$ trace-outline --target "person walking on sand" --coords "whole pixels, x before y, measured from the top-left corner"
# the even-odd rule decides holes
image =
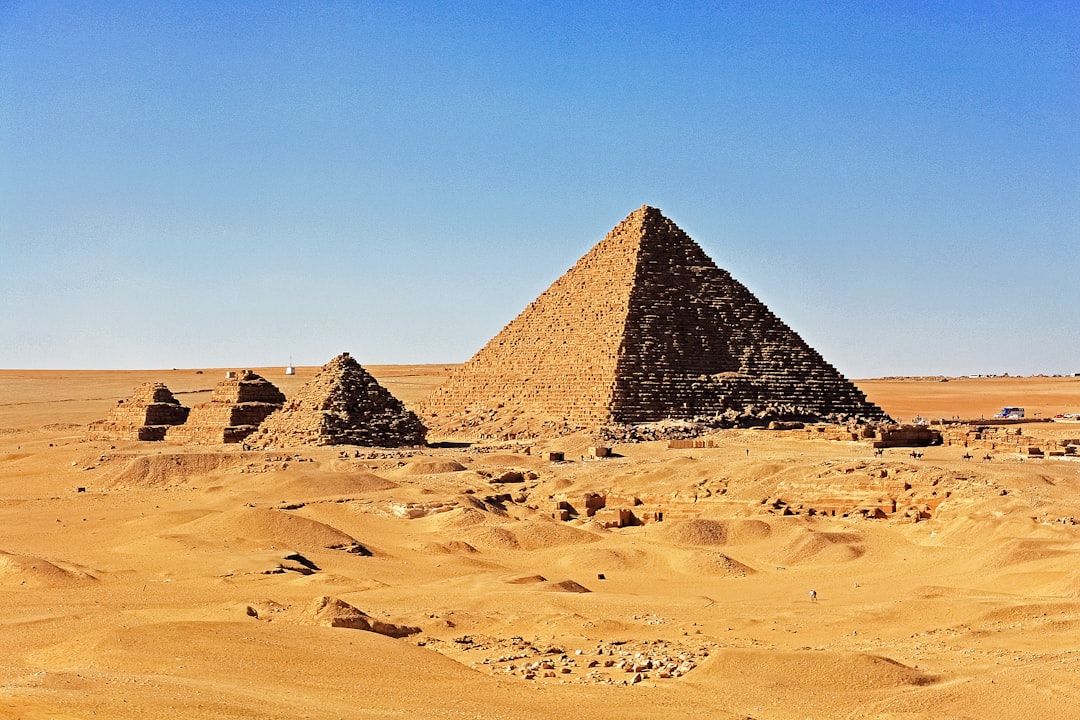
[[[817,600],[817,595],[816,590],[811,589],[809,592],[810,601],[812,602],[816,602]]]

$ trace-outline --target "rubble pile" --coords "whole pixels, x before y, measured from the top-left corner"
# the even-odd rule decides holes
[[[482,636],[465,635],[448,642],[432,638],[424,639],[424,644],[478,668],[485,667],[493,674],[512,676],[531,681],[628,686],[648,680],[667,680],[681,677],[694,670],[703,659],[709,656],[712,643],[695,645],[667,641],[601,642],[574,650],[555,645],[538,644],[520,637],[501,639]]]

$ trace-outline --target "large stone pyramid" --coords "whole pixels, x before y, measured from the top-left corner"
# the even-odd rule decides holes
[[[90,424],[87,435],[88,440],[123,440],[160,441],[164,439],[169,428],[184,423],[189,414],[189,408],[182,406],[169,389],[163,383],[144,383],[136,388],[130,398],[118,402],[105,419],[96,421]]]
[[[167,437],[169,441],[207,444],[238,443],[254,432],[267,416],[283,406],[286,399],[283,393],[268,380],[249,370],[233,373],[215,387],[210,401],[193,407],[185,424],[168,428]]]
[[[419,419],[383,387],[346,352],[329,362],[280,409],[266,418],[255,435],[249,437],[249,442],[262,447],[285,447],[307,445],[354,445],[378,447],[399,447],[425,444],[426,428]]]
[[[810,419],[885,419],[885,415],[730,274],[718,268],[691,238],[653,207],[644,206],[628,216],[429,397],[419,409],[433,433],[443,437],[503,437],[565,432],[573,430],[755,412],[770,408],[787,417]]]

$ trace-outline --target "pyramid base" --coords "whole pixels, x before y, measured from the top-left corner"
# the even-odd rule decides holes
[[[815,423],[839,425],[873,425],[892,421],[885,415],[875,415],[870,417],[845,413],[819,414],[792,407],[771,407],[748,406],[740,410],[728,410],[722,413],[684,418],[670,418],[649,422],[619,422],[611,420],[590,426],[576,425],[563,420],[555,420],[526,414],[506,416],[495,411],[471,414],[465,418],[458,416],[440,425],[434,422],[440,418],[428,418],[429,439],[450,442],[506,442],[556,438],[583,433],[603,442],[641,442],[690,438],[715,430],[778,427]]]

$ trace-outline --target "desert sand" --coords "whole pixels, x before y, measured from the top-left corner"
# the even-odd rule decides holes
[[[612,458],[588,458],[589,437],[401,450],[324,447],[244,452],[240,447],[85,441],[86,428],[141,382],[162,381],[189,407],[205,400],[225,370],[0,372],[0,718],[515,718],[522,717],[983,718],[1080,717],[1080,494],[1080,461],[997,452],[989,462],[957,446],[927,447],[921,459],[898,447],[876,456],[868,443],[810,439],[798,431],[728,430],[716,434],[716,448],[670,451],[663,442],[617,445]],[[1001,406],[1018,405],[1043,418],[1080,408],[1080,378],[990,378],[856,381],[871,400],[895,417],[991,417]],[[899,478],[936,496],[933,514],[923,521],[779,513],[765,501],[782,496],[790,503],[859,488],[880,477]],[[662,499],[664,520],[608,530],[581,514],[566,523],[551,518],[560,497],[578,506],[587,492]],[[426,397],[453,369],[441,366],[369,366],[379,381],[410,407]],[[1029,423],[1022,430],[1030,437],[1078,438],[1080,423]],[[255,368],[291,396],[318,368],[298,368],[296,376]],[[564,451],[567,463],[549,463],[542,456],[546,450]],[[514,470],[525,482],[492,482]]]

